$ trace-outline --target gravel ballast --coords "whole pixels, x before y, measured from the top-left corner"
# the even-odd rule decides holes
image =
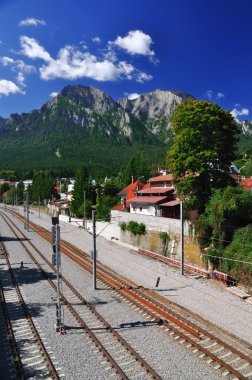
[[[201,360],[188,349],[163,333],[161,329],[133,309],[104,286],[98,282],[98,290],[94,292],[92,278],[70,260],[62,255],[62,263],[63,273],[76,287],[97,309],[120,334],[133,345],[139,354],[143,356],[164,379],[219,379],[221,374]],[[230,311],[230,305],[237,313],[240,309],[239,322],[245,315],[245,323],[242,323],[241,333],[236,334],[244,338],[244,328],[245,330],[245,339],[252,341],[250,328],[247,328],[246,318],[251,321],[251,305],[247,305],[242,301],[226,293],[223,288],[205,280],[197,280],[187,277],[181,277],[177,271],[164,265],[142,257],[130,251],[131,250],[106,240],[99,236],[97,240],[97,246],[100,260],[120,273],[149,288],[155,288],[156,278],[161,277],[159,292],[171,299],[217,323],[217,320],[223,320],[223,325],[227,330],[234,320],[234,314],[229,322],[225,314],[221,319],[215,308],[218,303],[223,311],[225,306]],[[65,313],[66,323],[69,328],[65,336],[57,335],[51,320],[55,321],[55,310],[54,305],[51,301],[51,291],[46,292],[38,289],[37,285],[44,281],[38,280],[31,284],[24,284],[23,288],[30,303],[40,310],[37,320],[55,354],[59,359],[59,363],[68,379],[80,378],[85,372],[85,379],[100,379],[107,378],[98,358],[94,359],[95,355],[88,343],[83,343],[83,339],[72,319]],[[68,240],[88,252],[92,249],[92,236],[84,230],[72,225],[60,222],[62,239]],[[29,234],[33,242],[50,257],[51,253],[51,246],[31,231]],[[43,214],[40,219],[35,213],[31,215],[31,220],[49,229],[51,228],[51,221],[49,217]],[[14,244],[10,244],[14,262],[20,262],[20,252],[16,252]],[[213,300],[213,306],[209,307],[209,300]],[[27,263],[29,269],[34,268]],[[234,324],[230,330],[234,332]],[[69,359],[73,356],[73,362]]]

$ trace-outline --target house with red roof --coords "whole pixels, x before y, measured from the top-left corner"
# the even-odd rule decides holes
[[[120,204],[113,207],[112,210],[122,211],[126,211],[129,212],[130,210],[130,205],[129,201],[136,196],[137,192],[144,187],[144,184],[138,180],[134,181],[132,178],[132,183],[126,187],[117,194],[121,196],[121,202]]]
[[[144,186],[142,190],[138,191],[135,197],[129,200],[130,206],[130,213],[135,213],[145,215],[158,216],[170,218],[179,218],[180,204],[179,200],[177,200],[175,194],[175,190],[173,186],[173,176],[170,174],[150,178],[146,186]]]
[[[240,181],[240,186],[244,187],[243,188],[252,192],[252,177],[248,178],[242,178],[241,183]]]
[[[112,210],[122,211],[126,211],[131,213],[154,216],[160,216],[170,218],[180,218],[180,203],[178,199],[176,199],[174,186],[173,185],[173,177],[171,173],[166,175],[162,175],[150,178],[145,185],[138,180],[132,183],[122,190],[119,194],[121,197],[121,204],[113,207]]]

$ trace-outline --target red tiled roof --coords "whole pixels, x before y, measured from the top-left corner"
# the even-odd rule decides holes
[[[112,210],[116,210],[121,211],[124,209],[122,204],[118,204],[120,205],[113,206],[112,209]]]
[[[174,188],[157,187],[152,187],[154,188],[143,189],[137,193],[140,194],[164,194],[169,192],[173,192],[174,190]]]
[[[245,189],[250,190],[250,189],[252,186],[252,178],[244,178],[240,183],[241,186]]]
[[[169,174],[165,175],[162,175],[150,178],[149,181],[152,182],[171,181],[173,180],[173,174]]]
[[[124,195],[128,193],[128,192],[132,190],[132,191],[137,190],[137,187],[141,188],[145,185],[143,183],[138,180],[133,183],[132,183],[119,192],[118,195]]]
[[[168,199],[167,198],[166,196],[140,196],[129,200],[129,203],[142,203],[153,204],[157,204]]]
[[[160,207],[166,206],[167,208],[167,206],[171,207],[176,206],[180,204],[180,201],[178,200],[174,200],[170,201],[160,204]]]
[[[150,188],[150,182],[148,182],[143,186],[142,190]]]

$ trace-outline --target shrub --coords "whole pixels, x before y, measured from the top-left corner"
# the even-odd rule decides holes
[[[135,235],[141,235],[146,233],[146,228],[145,224],[142,223],[138,224],[140,223],[133,221],[131,221],[127,224],[126,229]]]
[[[122,231],[125,231],[126,229],[127,224],[124,222],[120,222],[119,225]]]

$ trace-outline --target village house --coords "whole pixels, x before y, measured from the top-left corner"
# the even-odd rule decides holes
[[[180,209],[179,206],[179,201],[175,195],[175,190],[173,186],[173,177],[171,173],[166,175],[162,175],[150,178],[146,185],[137,180],[133,182],[117,194],[121,196],[121,204],[113,207],[112,210],[129,212],[132,214],[139,214],[153,216],[160,216],[168,218],[179,218]]]

